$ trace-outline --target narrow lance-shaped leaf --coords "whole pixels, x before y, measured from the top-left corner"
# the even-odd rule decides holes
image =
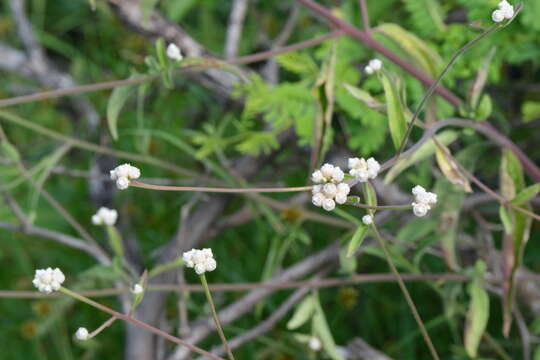
[[[526,188],[519,192],[511,202],[511,203],[516,205],[520,205],[531,200],[533,198],[540,192],[540,183],[529,186],[529,187]]]
[[[468,286],[468,290],[470,297],[469,307],[466,318],[465,334],[464,339],[465,347],[468,355],[472,358],[476,358],[477,356],[479,344],[488,322],[489,316],[489,297],[485,289],[483,288],[481,283],[485,269],[485,264],[479,260],[476,265],[476,273],[473,280]]]
[[[337,352],[335,342],[333,338],[332,334],[330,330],[325,316],[319,301],[317,298],[316,306],[316,310],[312,320],[314,333],[318,336],[322,343],[323,348],[329,357],[334,360],[344,360],[342,356]]]
[[[313,296],[308,296],[297,306],[294,314],[287,324],[287,327],[290,331],[298,328],[304,324],[311,318],[315,311],[316,307],[316,302]]]
[[[118,140],[118,130],[117,126],[119,114],[126,102],[129,97],[135,89],[137,87],[134,85],[128,85],[124,86],[116,87],[113,91],[109,99],[107,106],[107,120],[109,128],[110,133],[114,140]]]
[[[358,226],[351,239],[349,243],[347,253],[347,257],[351,257],[358,248],[359,248],[363,241],[366,235],[368,227],[367,226],[362,224]]]
[[[396,76],[383,72],[381,75],[381,80],[383,84],[385,95],[390,133],[394,145],[396,149],[399,149],[407,128],[407,122],[405,116],[405,107],[401,99],[399,90],[396,84],[399,80]]]

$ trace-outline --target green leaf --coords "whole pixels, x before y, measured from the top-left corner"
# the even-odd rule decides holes
[[[475,119],[477,121],[485,121],[491,115],[492,111],[492,103],[491,98],[488,94],[484,94],[482,97],[477,109],[476,108]]]
[[[373,97],[368,92],[356,87],[346,83],[343,83],[344,88],[355,98],[359,100],[363,103],[370,108],[383,113],[386,113],[386,106]]]
[[[396,149],[399,148],[406,132],[407,126],[407,122],[405,118],[405,107],[402,101],[400,93],[396,85],[399,81],[398,77],[385,73],[381,73],[381,80],[383,84],[385,94],[388,116],[389,127],[392,140]]]
[[[431,138],[421,146],[410,156],[400,160],[392,167],[390,169],[385,177],[384,181],[385,185],[391,183],[396,177],[410,166],[430,157],[435,153],[435,144]],[[436,138],[441,144],[448,145],[455,141],[458,137],[458,133],[453,130],[446,130],[435,136]]]
[[[363,184],[363,190],[367,205],[372,206],[377,206],[377,196],[375,190],[371,184],[371,183],[368,182]]]
[[[380,25],[376,28],[378,31],[386,36],[402,49],[411,59],[417,66],[434,78],[438,76],[443,66],[443,61],[436,51],[432,50],[426,43],[415,35],[407,31],[398,25],[390,23]]]
[[[438,1],[436,0],[404,0],[405,6],[411,17],[414,29],[422,35],[427,36],[432,36],[445,31],[447,26],[444,22],[445,15]]]
[[[525,183],[521,163],[510,149],[506,148],[503,151],[500,173],[501,191],[503,195],[509,200],[514,198],[518,192],[520,192],[524,187]]]
[[[471,298],[466,318],[465,334],[464,339],[465,347],[468,355],[473,358],[476,358],[478,351],[478,347],[487,325],[489,317],[489,297],[481,282],[483,272],[480,272],[468,286],[468,291]],[[477,264],[477,268],[481,268],[481,264],[479,267],[480,260]]]
[[[316,309],[316,302],[313,296],[307,296],[296,308],[295,312],[291,319],[287,322],[287,327],[290,331],[298,328],[308,321],[314,313]]]
[[[480,98],[486,82],[490,65],[496,49],[494,46],[488,53],[480,67],[479,67],[477,75],[473,83],[469,92],[470,105],[472,109],[476,109],[477,115],[479,111],[477,110],[478,102]],[[491,99],[489,99],[490,107],[489,109],[491,113]],[[486,111],[484,108],[484,114]],[[480,122],[481,120],[476,119]]]
[[[347,257],[351,257],[358,248],[359,248],[363,241],[366,235],[368,227],[363,224],[358,226],[353,235],[349,243],[347,253]]]
[[[505,207],[501,205],[499,208],[499,216],[505,230],[505,233],[510,234],[512,233],[513,229],[513,222]]]
[[[288,52],[281,54],[276,57],[277,62],[284,68],[289,71],[299,75],[315,78],[319,70],[318,66],[313,59],[308,53],[296,51],[292,52]]]
[[[512,199],[511,203],[516,205],[520,205],[526,202],[527,202],[536,196],[540,191],[540,183],[539,183],[532,185],[524,189],[516,195],[514,199]]]
[[[322,343],[323,348],[330,358],[334,360],[344,360],[338,352],[337,352],[335,343],[327,322],[325,315],[319,302],[317,301],[316,311],[313,317],[313,329],[314,333],[318,336]]]
[[[466,192],[472,192],[472,190],[469,182],[465,175],[462,173],[452,157],[450,155],[450,150],[443,144],[439,143],[435,140],[434,142],[436,146],[435,152],[436,156],[437,163],[441,171],[449,182],[462,188]]]
[[[529,122],[538,118],[540,118],[540,102],[538,101],[525,101],[522,106],[521,110],[524,123],[525,122]]]
[[[11,144],[10,142],[6,141],[1,141],[0,143],[0,147],[1,153],[5,155],[8,159],[16,163],[20,162],[20,154],[16,147]]]
[[[107,120],[109,128],[110,133],[114,140],[118,140],[118,133],[117,126],[118,118],[119,114],[126,102],[129,97],[137,87],[134,85],[127,85],[125,86],[116,87],[113,91],[109,99],[107,106]]]

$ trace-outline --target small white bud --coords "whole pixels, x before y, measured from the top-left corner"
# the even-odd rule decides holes
[[[144,291],[143,287],[139,284],[135,284],[131,291],[133,294],[137,295],[143,293]]]
[[[372,68],[375,72],[379,71],[382,69],[382,65],[383,65],[382,61],[378,59],[373,59],[369,61],[369,65],[368,66]]]
[[[194,267],[195,271],[198,275],[201,275],[205,273],[206,269],[206,267],[204,263],[196,263]]]
[[[337,186],[337,192],[340,194],[348,195],[350,192],[350,186],[346,183],[339,183]]]
[[[364,70],[366,74],[371,75],[375,72],[374,71],[372,67],[368,65],[368,66],[365,67]]]
[[[412,194],[416,196],[422,193],[424,193],[427,191],[422,186],[418,185],[416,185],[412,190]]]
[[[415,216],[422,217],[426,215],[430,209],[430,207],[428,204],[422,203],[415,203],[413,202],[412,204],[413,208],[413,212]]]
[[[323,165],[320,170],[322,174],[326,181],[330,180],[332,178],[334,171],[334,166],[330,164],[327,163]]]
[[[217,266],[217,263],[213,257],[212,250],[208,248],[200,250],[198,249],[193,249],[187,252],[183,252],[183,259],[187,267],[194,268],[195,272],[199,275],[215,270]]]
[[[167,56],[172,60],[176,61],[180,61],[184,58],[183,57],[179,48],[175,44],[171,43],[170,43],[167,48],[166,51]]]
[[[314,194],[312,197],[312,201],[313,205],[318,206],[316,207],[321,207],[323,202],[326,198],[323,193],[319,193],[321,192]]]
[[[322,344],[320,340],[316,337],[311,337],[309,340],[308,344],[310,349],[313,351],[317,352],[321,350],[322,346]]]
[[[206,265],[206,271],[209,272],[213,271],[215,270],[217,266],[217,262],[212,258],[208,259],[207,258]]]
[[[87,329],[83,327],[79,327],[75,334],[75,336],[76,338],[81,341],[85,341],[88,340],[89,336],[89,333]]]
[[[346,203],[347,199],[347,195],[343,193],[340,193],[338,192],[335,197],[335,199],[334,199],[337,204],[342,204]]]
[[[122,177],[116,180],[116,182],[117,188],[120,190],[124,190],[128,188],[129,186],[129,179],[126,177]]]
[[[331,211],[335,209],[335,204],[334,200],[326,198],[326,199],[323,200],[322,205],[323,209],[327,211]]]
[[[492,16],[492,20],[497,23],[502,22],[505,18],[505,14],[502,10],[498,9],[498,10],[493,11]]]
[[[312,175],[312,180],[315,184],[316,183],[324,182],[324,178],[322,172],[320,170],[316,170]]]
[[[332,180],[336,182],[341,182],[344,178],[344,174],[342,170],[338,167],[337,166],[333,168],[335,169],[334,170],[332,176]]]
[[[336,195],[337,191],[337,187],[335,184],[331,183],[326,183],[328,184],[325,184],[322,191],[325,196],[329,198],[333,198]]]
[[[372,216],[368,214],[369,215],[365,215],[362,217],[362,221],[365,225],[369,225],[373,223],[373,218]]]

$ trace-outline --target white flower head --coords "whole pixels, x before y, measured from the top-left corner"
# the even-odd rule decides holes
[[[109,209],[105,207],[101,207],[97,212],[97,213],[92,216],[92,223],[95,225],[104,225],[111,226],[115,224],[117,219],[118,215],[117,211],[113,209]]]
[[[501,22],[506,19],[510,19],[514,16],[515,12],[514,7],[506,0],[504,0],[498,3],[498,9],[493,11],[492,16],[492,20],[497,23]]]
[[[431,192],[426,191],[421,185],[417,185],[412,189],[412,193],[415,197],[415,202],[412,203],[413,209],[413,213],[417,216],[421,217],[425,216],[430,209],[431,209],[431,205],[437,204],[437,195]]]
[[[46,269],[40,269],[36,270],[34,279],[32,284],[41,292],[50,293],[56,291],[60,289],[61,285],[65,280],[65,276],[59,268],[52,269],[50,267]]]
[[[376,72],[381,70],[382,68],[383,62],[379,59],[376,58],[369,61],[369,66]]]
[[[180,50],[177,45],[173,44],[175,43],[170,43],[167,48],[166,51],[166,55],[172,60],[176,61],[180,61],[184,58],[183,57]]]
[[[139,178],[141,174],[139,169],[126,163],[126,164],[121,165],[110,171],[110,179],[116,181],[117,189],[123,190],[128,187],[131,180]]]
[[[311,337],[309,340],[308,345],[311,350],[316,352],[321,350],[322,346],[322,344],[318,337]]]
[[[365,72],[369,75],[378,72],[382,69],[383,64],[381,60],[374,58],[376,59],[371,59],[368,64],[364,69]]]
[[[136,295],[140,294],[144,292],[144,288],[139,284],[135,284],[131,290],[131,292],[135,295]]]
[[[328,211],[335,209],[336,203],[343,204],[347,201],[347,196],[350,192],[350,188],[348,184],[343,182],[344,174],[342,170],[337,166],[329,164],[324,164],[320,169],[315,171],[312,175],[312,180],[317,183],[312,189],[312,201],[313,205],[320,207]]]
[[[217,263],[213,257],[212,249],[206,248],[201,250],[197,249],[193,249],[187,252],[183,252],[183,259],[187,267],[193,268],[198,275],[202,275],[206,272],[210,272],[215,270],[217,266]]]
[[[89,333],[87,329],[83,327],[79,327],[81,328],[78,328],[75,334],[75,336],[78,340],[83,341],[84,341],[88,340],[89,336]]]
[[[354,177],[360,182],[366,182],[370,179],[375,179],[380,171],[380,164],[372,157],[366,160],[363,158],[349,158],[348,163],[350,169],[349,174]]]
[[[364,215],[362,218],[362,222],[366,225],[371,225],[373,222],[373,216],[368,214],[369,215]]]

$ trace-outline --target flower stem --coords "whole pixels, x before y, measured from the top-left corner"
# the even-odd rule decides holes
[[[227,353],[230,360],[235,360],[235,358],[226,339],[217,314],[211,293],[204,273],[200,275],[201,282],[204,288],[205,293],[211,309],[212,315],[214,321],[219,335]]]
[[[206,187],[188,187],[174,186],[156,185],[143,183],[138,181],[132,180],[129,185],[135,187],[155,190],[168,191],[195,191],[213,193],[267,193],[290,192],[295,192],[308,191],[312,189],[312,186],[293,187],[271,188],[228,188]]]
[[[184,340],[169,334],[135,318],[130,315],[126,315],[113,310],[88,298],[66,288],[60,287],[59,291],[111,315],[115,317],[132,323],[145,329],[170,341],[186,347],[192,351],[215,360],[225,360],[222,358],[217,356],[194,345],[189,343]]]
[[[436,350],[415,305],[405,284],[391,257],[386,240],[381,236],[374,221],[371,226],[380,246],[382,249],[389,266],[391,269],[403,293],[409,307],[419,327],[423,337],[431,353],[433,359],[440,360],[440,359]]]

